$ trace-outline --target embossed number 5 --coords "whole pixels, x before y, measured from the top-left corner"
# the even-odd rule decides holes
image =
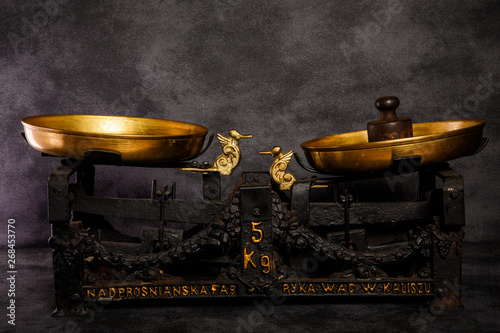
[[[259,222],[251,222],[252,228],[252,232],[256,232],[260,235],[258,239],[254,236],[252,236],[252,242],[256,243],[261,242],[262,238],[263,238],[263,234],[262,230],[256,228],[256,226],[260,225],[263,222],[261,221]]]

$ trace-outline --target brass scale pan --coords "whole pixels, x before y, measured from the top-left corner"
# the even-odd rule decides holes
[[[208,129],[202,126],[184,122],[136,117],[90,115],[42,115],[22,118],[26,139],[31,146],[40,151],[51,155],[83,159],[85,152],[90,151],[108,152],[120,155],[123,162],[140,163],[175,162],[189,159],[197,155],[201,149]]]
[[[109,152],[120,154],[123,162],[143,163],[172,162],[190,159],[200,152],[208,129],[199,125],[176,121],[135,117],[84,115],[44,115],[27,117],[22,120],[27,141],[33,148],[48,154],[64,157],[83,158],[86,151],[93,150]],[[386,141],[368,142],[366,130],[323,137],[304,142],[301,146],[309,163],[319,171],[331,174],[341,174],[388,170],[395,158],[421,156],[421,165],[443,162],[473,153],[481,146],[484,121],[476,120],[462,120],[413,124],[413,137]]]
[[[323,137],[304,142],[301,146],[309,163],[319,171],[326,173],[339,174],[378,171],[382,171],[392,168],[393,159],[416,156],[421,156],[420,166],[443,162],[472,154],[483,144],[483,129],[486,122],[479,120],[460,120],[458,121],[445,121],[413,124],[413,137],[383,141],[369,142],[366,130]]]

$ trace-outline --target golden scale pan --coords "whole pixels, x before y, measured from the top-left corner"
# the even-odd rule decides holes
[[[335,174],[358,173],[389,170],[392,166],[395,160],[415,158],[419,159],[419,165],[426,165],[440,163],[475,153],[486,144],[487,140],[482,138],[485,121],[475,120],[443,121],[413,124],[410,118],[402,118],[397,116],[396,111],[400,104],[399,98],[393,96],[380,97],[375,102],[375,106],[380,112],[380,119],[367,123],[367,130],[322,137],[305,142],[301,144],[307,159],[314,168],[321,172]]]
[[[42,115],[22,118],[26,139],[33,148],[50,155],[83,159],[86,151],[99,151],[120,154],[122,162],[137,163],[175,162],[189,159],[197,155],[201,149],[208,129],[199,125],[188,123],[168,120],[134,117],[91,115]]]
[[[122,162],[139,163],[153,163],[174,162],[191,159],[200,153],[208,129],[196,124],[167,120],[133,117],[88,115],[45,115],[22,118],[26,139],[32,147],[44,153],[57,156],[84,159],[85,152],[94,150],[120,154]],[[390,170],[395,159],[416,156],[421,156],[420,166],[443,162],[472,154],[483,145],[483,129],[486,122],[479,120],[460,120],[412,124],[413,136],[404,138],[383,141],[369,142],[367,130],[322,137],[303,142],[301,146],[310,165],[318,171],[329,174],[343,174]]]
[[[480,120],[461,120],[459,121],[445,121],[413,124],[413,137],[385,141],[369,142],[366,130],[323,137],[304,142],[301,146],[309,163],[319,171],[332,174],[340,174],[379,171],[383,171],[391,168],[394,160],[400,158],[416,156],[421,156],[420,166],[444,162],[474,153],[482,144],[485,122]]]

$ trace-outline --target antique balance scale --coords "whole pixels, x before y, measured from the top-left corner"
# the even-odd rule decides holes
[[[300,144],[310,166],[306,166],[295,153],[298,164],[307,170],[326,177],[299,180],[286,170],[294,152],[284,153],[279,145],[266,153],[275,157],[268,172],[243,173],[228,198],[221,198],[220,175],[230,175],[240,162],[239,140],[252,137],[231,130],[227,138],[218,134],[223,153],[212,163],[187,162],[201,155],[209,147],[202,148],[208,130],[203,126],[166,120],[130,117],[75,115],[52,115],[23,118],[26,141],[44,155],[64,157],[60,166],[51,173],[48,184],[49,221],[52,234],[49,243],[53,250],[56,309],[52,315],[86,315],[88,301],[104,300],[282,296],[347,296],[421,298],[443,308],[460,308],[461,251],[464,221],[464,193],[462,176],[444,163],[449,160],[479,152],[488,141],[481,136],[485,122],[476,120],[450,121],[412,124],[410,120],[397,117],[395,111],[400,102],[394,97],[384,97],[375,103],[382,115],[379,121],[368,123],[368,130],[318,138]],[[173,168],[202,173],[203,199],[177,199],[174,188],[157,188],[154,180],[150,198],[118,198],[93,196],[95,168],[101,165]],[[120,233],[106,220],[106,216],[157,221],[157,227],[143,227],[141,239]],[[171,222],[195,224],[191,229],[170,228]],[[69,182],[74,173],[77,180]]]

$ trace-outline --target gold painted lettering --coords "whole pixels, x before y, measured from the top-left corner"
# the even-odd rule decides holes
[[[300,283],[299,286],[299,293],[306,293],[306,288],[305,290],[306,284],[304,283]]]
[[[252,232],[256,232],[259,234],[259,238],[257,238],[254,236],[252,236],[252,242],[257,243],[261,242],[263,238],[263,234],[262,230],[256,228],[256,226],[260,225],[263,222],[261,221],[259,222],[251,222],[252,228]]]
[[[334,291],[335,284],[333,284],[329,285],[327,282],[326,286],[323,282],[322,284],[322,288],[323,287],[325,293],[330,293]]]
[[[261,265],[266,269],[264,269],[261,271],[265,274],[269,274],[271,270],[271,261],[268,255],[265,255],[261,257]]]
[[[316,293],[315,289],[312,283],[310,284],[309,285],[309,289],[308,287],[307,293]]]
[[[98,298],[102,298],[101,297],[105,298],[106,296],[105,290],[104,289],[100,289],[98,296]]]
[[[345,293],[347,292],[343,284],[341,284],[338,289],[337,292],[338,293],[342,292]]]
[[[372,286],[368,283],[367,285],[366,283],[366,287],[364,284],[361,284],[363,288],[365,291],[366,292],[373,293],[376,286],[376,283],[372,284],[374,285]]]
[[[395,293],[399,293],[399,287],[397,283],[394,283],[393,289],[392,292]]]
[[[247,254],[247,250],[248,249],[244,248],[244,269],[248,269],[247,268],[249,262],[255,269],[256,267],[256,266],[254,262],[252,260],[252,258],[251,258],[254,253],[254,251],[250,252],[252,253]]]
[[[424,283],[425,291],[427,293],[431,293],[431,283]]]
[[[296,292],[297,284],[296,283],[292,283],[290,286],[292,287],[292,293],[295,293]]]
[[[290,293],[290,289],[288,284],[284,283],[282,286],[282,293],[284,294],[288,294]]]
[[[92,298],[95,298],[95,289],[87,289],[87,298],[90,298],[92,295]]]
[[[423,283],[418,283],[419,288],[418,291],[419,294],[423,293]]]
[[[351,283],[348,285],[349,294],[350,293],[354,293],[355,291],[355,285]]]
[[[411,289],[411,293],[414,294],[417,292],[416,285],[416,283],[411,283],[410,285]]]
[[[383,287],[384,293],[390,293],[390,288],[389,290],[390,286],[390,283],[383,283]]]
[[[406,286],[407,287],[405,291],[405,288],[403,287],[405,287],[405,283],[401,283],[401,292],[402,294],[406,294],[408,290],[408,286]]]
[[[222,285],[221,287],[220,294],[221,294],[225,293],[227,296],[228,292],[225,285]]]
[[[87,299],[112,298],[118,299],[125,298],[162,297],[187,296],[185,297],[200,295],[237,295],[237,286],[230,284],[211,284],[209,285],[184,285],[174,286],[170,285],[158,286],[131,286],[100,288],[85,288],[84,292]],[[283,294],[298,293],[316,293],[316,288],[322,288],[314,283],[286,283],[282,285]],[[326,285],[323,287],[327,290],[333,290],[333,286]]]

